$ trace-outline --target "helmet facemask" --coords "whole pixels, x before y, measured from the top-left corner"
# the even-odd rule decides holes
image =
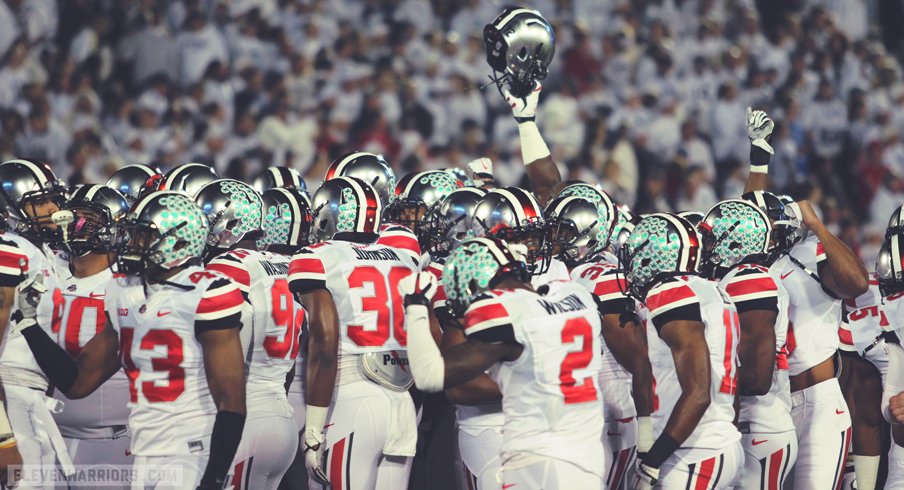
[[[61,221],[63,247],[72,257],[82,257],[91,253],[112,252],[114,241],[113,220],[109,210],[103,205],[87,202],[80,202],[77,204],[64,206],[64,210],[54,214],[54,219]]]
[[[60,181],[52,181],[46,183],[43,189],[27,192],[23,196],[19,204],[20,212],[22,217],[17,226],[17,231],[30,236],[39,241],[57,249],[61,248],[62,242],[62,232],[59,226],[53,219],[53,214],[59,211],[66,202],[66,186]]]
[[[166,248],[176,253],[188,245],[187,241],[178,239],[177,236],[180,229],[189,223],[184,222],[161,234],[154,223],[135,219],[127,218],[117,227],[115,238],[117,254],[116,261],[118,272],[131,276],[154,277],[174,268],[189,263],[189,258],[183,260],[166,263]]]

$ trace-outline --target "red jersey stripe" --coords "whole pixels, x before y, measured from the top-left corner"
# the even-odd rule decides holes
[[[716,461],[715,457],[703,461],[700,465],[697,481],[695,486],[695,490],[707,490],[711,481]]]
[[[244,299],[239,288],[228,288],[223,293],[210,297],[203,297],[199,303],[197,308],[196,313],[200,315],[213,313],[237,307],[243,303]]]
[[[246,287],[250,287],[250,274],[247,269],[239,266],[223,262],[214,261],[209,264],[207,268],[208,270],[217,271],[222,273],[236,282]]]
[[[623,292],[628,290],[626,283],[623,277],[615,278],[617,277],[605,277],[596,283],[593,291],[596,296],[603,296],[613,294],[620,294]]]
[[[465,314],[465,329],[473,327],[485,322],[508,318],[509,314],[503,305],[499,303],[490,303],[485,305],[469,309]]]
[[[854,345],[853,342],[852,335],[851,331],[843,327],[839,327],[838,332],[839,338],[842,343],[848,345]]]
[[[325,269],[323,263],[319,258],[309,257],[301,257],[294,259],[290,262],[289,275],[301,273],[313,273],[325,275]]]
[[[777,292],[777,286],[771,277],[763,275],[743,277],[736,278],[729,282],[726,287],[726,291],[730,297],[737,297],[752,294],[767,292]]]
[[[694,297],[695,294],[689,286],[685,285],[670,288],[649,296],[645,302],[651,314],[657,310],[668,306],[671,304]]]

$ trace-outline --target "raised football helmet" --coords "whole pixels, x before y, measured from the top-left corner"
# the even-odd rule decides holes
[[[544,79],[547,75],[549,66],[555,54],[555,34],[552,26],[538,11],[519,7],[508,7],[490,24],[485,25],[484,33],[487,61],[496,75],[493,80],[498,84],[508,82],[511,87],[511,93],[517,97],[523,97],[532,89],[534,81]]]
[[[192,197],[205,185],[220,178],[215,169],[207,165],[198,163],[188,163],[175,167],[165,174],[163,178],[160,182],[157,190],[166,190],[181,191]]]
[[[542,208],[532,194],[525,190],[516,187],[497,188],[487,193],[475,209],[471,222],[471,228],[476,236],[489,236],[501,239],[511,244],[521,244],[527,247],[527,263],[532,272],[543,272],[548,255],[545,224]]]
[[[435,207],[425,216],[423,224],[418,231],[418,237],[422,250],[427,250],[435,260],[444,258],[460,243],[465,239],[474,237],[470,221],[478,204],[487,193],[485,189],[473,187],[464,187],[450,193]]]
[[[396,184],[396,177],[390,165],[381,155],[365,152],[351,152],[336,159],[330,164],[325,177],[325,182],[340,176],[359,178],[373,187],[381,201],[381,206],[387,206],[391,201]]]
[[[155,276],[172,269],[194,263],[200,263],[205,248],[209,228],[207,218],[191,198],[183,192],[175,191],[159,191],[148,195],[135,203],[128,216],[124,218],[116,228],[115,245],[117,252],[117,268],[120,273],[137,276]]]
[[[904,291],[904,262],[902,262],[902,254],[904,254],[904,233],[897,232],[886,236],[885,240],[879,251],[876,264],[876,274],[881,295],[884,297]]]
[[[620,258],[622,265],[626,270],[626,277],[631,295],[642,301],[645,300],[647,292],[659,282],[673,276],[696,273],[701,257],[701,248],[698,233],[688,221],[678,216],[664,213],[656,213],[643,218],[630,235]]]
[[[547,239],[552,254],[564,262],[573,264],[592,257],[603,251],[608,245],[611,231],[614,224],[614,216],[600,216],[599,207],[586,198],[574,195],[558,197],[548,204],[545,212],[548,233]],[[604,221],[608,217],[608,222]]]
[[[312,234],[316,242],[332,239],[335,234],[345,232],[376,234],[381,224],[382,204],[373,186],[359,179],[351,177],[335,177],[326,181],[315,194],[312,201],[312,207],[314,218]]]
[[[306,184],[300,173],[294,168],[282,166],[270,167],[261,172],[255,179],[252,185],[257,192],[262,193],[267,190],[277,188],[294,188],[306,193],[307,191]]]
[[[67,189],[65,183],[58,179],[47,164],[27,159],[15,159],[0,164],[0,204],[8,226],[13,230],[36,241],[53,245],[60,245],[61,232],[58,225],[54,223],[51,217],[62,206],[66,199]]]
[[[155,176],[162,175],[157,169],[148,165],[140,164],[126,165],[114,172],[107,182],[107,186],[116,190],[123,196],[130,205],[134,203],[140,196],[145,189],[149,179]]]
[[[109,252],[113,251],[114,226],[128,214],[129,205],[123,195],[118,191],[108,186],[97,184],[87,184],[78,187],[64,204],[61,210],[53,214],[53,218],[61,227],[63,249],[73,256],[79,257],[95,252]]]
[[[257,242],[259,249],[287,255],[294,254],[302,248],[310,244],[313,219],[310,202],[305,194],[296,188],[274,188],[265,191],[262,195],[264,214],[263,222],[264,236]]]
[[[504,241],[489,237],[469,239],[461,243],[449,256],[443,268],[443,284],[447,298],[447,303],[453,315],[461,318],[476,296],[493,288],[499,279],[508,274],[513,274],[517,280],[528,284],[530,279],[526,264],[513,253]]]
[[[769,254],[772,241],[772,225],[765,212],[751,202],[740,199],[729,199],[716,204],[708,212],[700,224],[696,227],[701,236],[703,253],[700,268],[702,274],[708,277],[722,277],[731,267],[752,256]]]
[[[405,175],[396,185],[392,202],[384,208],[383,220],[386,222],[400,224],[418,234],[424,217],[443,199],[454,191],[462,187],[462,183],[454,176],[444,171],[433,170]]]
[[[202,187],[195,196],[196,203],[208,219],[209,229],[206,243],[210,253],[217,253],[230,248],[244,240],[257,240],[263,236],[263,203],[260,195],[249,185],[233,179],[220,179],[212,182]]]

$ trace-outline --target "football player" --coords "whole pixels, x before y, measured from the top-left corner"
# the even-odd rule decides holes
[[[120,192],[130,206],[141,196],[149,182],[156,177],[159,179],[163,177],[157,169],[148,165],[140,164],[126,165],[114,172],[105,185]]]
[[[397,180],[390,164],[380,155],[364,152],[351,152],[335,159],[330,165],[323,181],[328,181],[336,177],[343,176],[357,178],[371,185],[374,189],[384,209],[391,204],[397,185]],[[378,231],[380,244],[402,250],[418,264],[421,258],[421,250],[413,231],[400,224],[381,218],[381,225]]]
[[[105,324],[105,290],[113,275],[112,270],[114,227],[128,212],[128,203],[119,192],[107,186],[95,184],[82,185],[70,196],[59,213],[54,215],[62,228],[63,249],[69,258],[45,283],[48,292],[39,304],[38,321],[43,327],[48,328],[58,344],[72,357],[77,357],[93,337],[103,331]],[[92,394],[83,399],[68,399],[62,392],[58,395],[63,402],[63,410],[54,415],[73,463],[77,465],[132,465],[131,434],[128,429],[129,380],[123,371],[119,370]]]
[[[6,329],[10,319],[19,316],[19,301],[15,291],[16,286],[37,276],[51,277],[56,261],[54,254],[48,247],[48,242],[58,241],[57,227],[51,217],[65,200],[65,188],[45,163],[21,159],[0,163],[0,202],[6,230],[0,236],[0,263],[2,270],[3,302],[0,309],[2,327]],[[11,330],[3,338],[3,351],[0,355],[0,370],[8,413],[0,415],[0,461],[5,465],[26,463],[26,474],[38,477],[18,482],[21,487],[42,487],[45,483],[39,474],[28,471],[31,465],[54,465],[58,460],[67,473],[71,468],[65,446],[46,404],[47,379],[35,361],[21,335]],[[38,431],[33,419],[39,417],[46,424],[47,430]],[[55,431],[53,439],[49,435]]]
[[[738,422],[745,454],[745,463],[740,484],[741,488],[782,488],[797,456],[797,439],[792,418],[786,342],[788,327],[788,294],[769,268],[775,257],[772,225],[765,213],[758,207],[744,200],[734,199],[721,202],[709,210],[698,227],[703,238],[702,275],[716,281],[736,306],[739,316],[741,336],[737,354],[742,367],[739,372],[738,389],[740,404]]]
[[[617,259],[606,251],[616,222],[617,211],[607,194],[584,184],[575,184],[564,189],[547,207],[549,238],[553,254],[557,254],[570,267],[572,279],[595,295],[604,312],[602,325],[603,345],[603,368],[599,381],[605,406],[606,432],[603,442],[611,461],[607,469],[605,483],[608,488],[620,488],[630,480],[626,477],[634,466],[636,452],[646,453],[652,443],[652,426],[650,416],[653,409],[652,375],[643,327],[626,313],[634,310],[633,301],[624,294],[627,290],[623,272],[617,270]],[[586,190],[592,199],[578,196]]]
[[[888,363],[883,385],[881,408],[884,418],[893,425],[892,432],[894,442],[891,447],[888,466],[887,488],[896,488],[904,478],[904,469],[902,463],[904,451],[899,443],[903,440],[899,438],[904,422],[904,348],[901,343],[904,333],[904,264],[901,251],[904,250],[904,230],[899,228],[888,230],[884,243],[879,253],[876,266],[876,276],[883,301],[880,311],[885,313],[885,318],[889,324],[885,329],[893,332],[895,336],[883,335]]]
[[[503,240],[510,244],[521,245],[526,251],[526,262],[531,273],[533,285],[538,286],[557,280],[569,280],[568,268],[564,263],[550,256],[548,248],[546,226],[542,208],[537,200],[530,192],[517,187],[495,188],[486,194],[475,209],[471,219],[471,230],[475,236],[487,236]]]
[[[740,442],[741,435],[733,424],[738,375],[737,347],[740,334],[737,311],[728,297],[712,282],[699,277],[695,272],[700,260],[701,250],[698,233],[686,220],[677,216],[657,213],[642,219],[631,234],[626,245],[626,278],[631,295],[646,306],[648,344],[658,406],[652,417],[655,441],[646,454],[639,455],[635,488],[730,488],[743,470],[744,457]]]
[[[869,275],[869,291],[844,303],[845,321],[839,330],[842,369],[839,378],[853,417],[853,459],[858,489],[872,489],[876,484],[882,450],[882,415],[881,406],[883,387],[888,384],[890,364],[888,351],[900,343],[894,328],[901,323],[894,314],[900,314],[900,298],[904,297],[901,278],[895,274],[893,245],[902,230],[902,211],[904,207],[899,207],[890,218],[885,240],[880,250],[875,270],[883,272],[881,279],[876,272]],[[892,428],[892,441],[888,464],[887,489],[904,484],[904,427],[895,424]]]
[[[246,299],[250,315],[243,318],[243,346],[245,350],[247,380],[246,389],[247,416],[242,441],[237,451],[232,476],[234,486],[275,490],[294,458],[298,445],[298,431],[285,388],[287,376],[292,376],[300,347],[300,336],[306,313],[289,291],[287,277],[290,257],[257,250],[257,242],[264,234],[262,197],[249,184],[229,179],[222,179],[207,184],[198,191],[194,201],[207,216],[210,228],[207,237],[207,256],[212,258],[207,265],[207,270],[217,271],[230,278],[236,283]]]
[[[601,367],[599,314],[593,295],[572,282],[555,282],[534,291],[525,263],[514,255],[500,239],[476,238],[465,241],[451,255],[444,267],[444,284],[449,306],[455,315],[461,318],[467,340],[441,353],[431,337],[427,318],[430,299],[436,289],[435,277],[427,272],[403,280],[399,288],[405,293],[406,315],[412,370],[419,388],[429,392],[439,391],[467,382],[490,368],[501,391],[504,416],[501,486],[550,489],[579,488],[601,488],[606,456],[602,447],[603,412],[598,380]]]
[[[263,228],[265,233],[257,242],[258,249],[267,251],[274,254],[291,257],[310,243],[312,217],[309,198],[297,188],[275,188],[264,191],[262,195],[264,210]],[[298,355],[295,360],[294,377],[289,381],[288,400],[293,409],[298,432],[298,440],[300,446],[303,435],[302,429],[305,425],[305,405],[303,392],[304,358],[305,348],[298,349]],[[300,449],[283,478],[283,483],[293,490],[307,488],[307,473],[302,452]]]
[[[444,198],[454,191],[463,187],[462,182],[448,172],[439,170],[433,170],[409,174],[399,180],[395,187],[392,201],[385,208],[383,214],[384,221],[403,226],[413,233],[418,237],[420,250],[425,250],[425,243],[420,243],[423,235],[422,226],[426,222],[425,217],[431,214]],[[392,246],[392,242],[386,234],[382,234],[379,242]]]
[[[325,182],[313,197],[314,220],[313,233],[319,243],[306,248],[294,256],[290,264],[289,286],[310,314],[306,363],[306,424],[304,436],[305,462],[315,484],[330,484],[335,488],[406,488],[417,437],[415,408],[407,391],[412,382],[408,368],[402,300],[396,287],[399,281],[417,271],[416,263],[398,249],[375,243],[381,220],[381,201],[373,186],[357,178],[334,177]]]
[[[785,252],[771,265],[770,270],[778,276],[789,296],[788,363],[792,396],[792,417],[797,431],[799,452],[794,474],[794,486],[802,488],[833,488],[844,475],[844,462],[850,445],[851,423],[850,415],[835,374],[835,354],[839,346],[838,327],[841,322],[841,300],[855,298],[868,290],[867,274],[858,257],[821,222],[807,201],[784,206],[776,196],[763,190],[745,194],[744,198],[760,207],[774,224],[776,242]],[[798,226],[788,224],[796,221],[812,232],[805,240],[799,242]]]
[[[45,288],[40,280],[32,279],[20,292],[22,319],[16,324],[51,383],[72,400],[90,396],[122,367],[129,379],[131,448],[141,488],[222,489],[241,437],[245,419],[244,365],[240,338],[242,295],[236,283],[221,274],[205,270],[200,264],[207,234],[207,219],[191,198],[180,192],[158,191],[141,199],[117,228],[116,241],[118,274],[105,290],[106,323],[102,331],[89,341],[75,360],[40,327],[35,319],[39,293]],[[168,467],[177,468],[182,481],[168,481],[165,474],[154,470]]]

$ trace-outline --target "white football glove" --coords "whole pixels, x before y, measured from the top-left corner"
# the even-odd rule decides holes
[[[326,486],[330,486],[330,482],[328,477],[325,472],[325,466],[323,458],[324,450],[324,435],[322,432],[316,433],[311,430],[306,430],[304,434],[304,451],[305,465],[311,476],[317,483]]]
[[[526,97],[517,97],[511,94],[509,88],[503,88],[502,91],[506,101],[512,109],[513,114],[516,119],[526,119],[530,120],[535,118],[536,109],[538,104],[540,91],[542,90],[542,85],[539,81],[535,81],[534,89]]]
[[[18,302],[18,309],[19,313],[16,315],[17,321],[15,326],[11,327],[11,331],[19,331],[36,324],[37,308],[42,295],[48,290],[44,283],[44,276],[39,272],[33,277],[22,282],[17,288]]]
[[[635,477],[633,487],[636,490],[649,490],[653,489],[658,481],[660,470],[656,468],[649,467],[642,463],[638,463],[635,469]]]
[[[415,304],[428,305],[431,301],[436,292],[438,283],[435,274],[425,271],[410,275],[402,279],[398,285],[399,291],[404,299],[405,305]]]
[[[483,157],[470,161],[466,166],[469,176],[474,180],[493,179],[493,163],[489,158]]]
[[[523,244],[519,243],[509,243],[508,246],[509,251],[511,252],[515,259],[526,262],[528,261],[528,257],[529,251],[527,246]]]
[[[774,150],[768,141],[774,129],[774,123],[764,110],[754,110],[747,106],[746,116],[747,124],[747,133],[752,145],[757,147],[765,151],[771,155],[774,155]]]

